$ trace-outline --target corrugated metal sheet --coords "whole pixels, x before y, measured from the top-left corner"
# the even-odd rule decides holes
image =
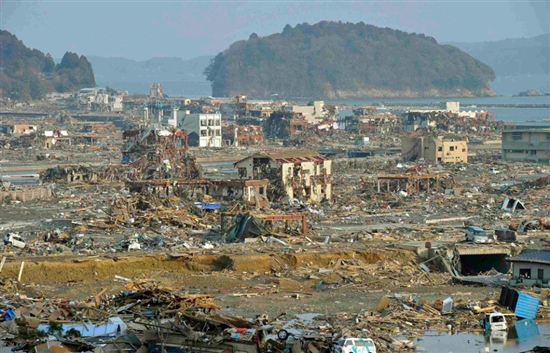
[[[522,339],[526,339],[534,336],[538,336],[539,335],[539,331],[537,323],[533,320],[518,320],[520,321],[516,321],[515,326],[518,338]]]
[[[457,245],[456,248],[460,256],[467,255],[510,255],[510,249],[504,247],[496,246],[464,245],[461,246]]]
[[[520,292],[518,292],[518,299],[515,307],[514,312],[516,316],[525,319],[535,319],[539,304],[539,298]]]

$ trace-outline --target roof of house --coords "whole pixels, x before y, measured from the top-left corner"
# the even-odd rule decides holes
[[[507,259],[507,261],[514,262],[518,262],[541,263],[545,263],[550,264],[550,250],[539,250],[541,251],[523,253],[517,256]]]
[[[494,245],[466,244],[458,244],[455,246],[460,256],[471,255],[510,255],[510,249],[506,247],[502,246]]]
[[[329,159],[316,152],[308,149],[288,149],[284,150],[274,151],[258,153],[245,158],[235,163],[236,164],[247,159],[252,158],[268,158],[280,163],[292,163],[313,162],[322,162]]]

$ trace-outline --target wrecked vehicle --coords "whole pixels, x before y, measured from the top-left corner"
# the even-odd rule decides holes
[[[492,239],[488,237],[488,236],[485,231],[481,228],[476,226],[469,226],[466,230],[466,241],[470,241],[474,243],[488,243],[492,242]]]
[[[13,233],[9,233],[5,235],[4,244],[7,246],[11,246],[23,249],[24,248],[26,247],[26,243],[24,239],[20,236],[17,234]]]
[[[502,313],[498,312],[493,312],[481,320],[481,325],[488,331],[503,331],[507,330],[506,318],[505,317]]]
[[[372,339],[368,338],[362,339],[364,338],[346,338],[345,340],[341,340],[336,343],[336,350],[340,353],[376,353],[376,347]]]

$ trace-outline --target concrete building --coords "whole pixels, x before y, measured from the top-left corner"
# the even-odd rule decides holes
[[[543,162],[547,163],[550,162],[550,125],[546,124],[540,124],[536,125],[528,125],[507,127],[502,133],[502,159],[506,161],[520,161]]]
[[[150,85],[150,93],[149,97],[155,99],[160,99],[164,98],[162,86],[160,83],[153,83],[151,84]]]
[[[14,124],[10,125],[4,125],[0,126],[0,133],[3,133],[9,135],[29,135],[37,132],[38,130],[38,126],[36,125],[22,124]]]
[[[449,135],[445,136],[422,136],[421,135],[406,135],[402,136],[402,156],[405,161],[411,161],[423,158],[425,161],[433,163],[468,163],[468,141],[458,136]]]
[[[453,113],[459,113],[460,111],[460,102],[445,102],[445,110],[450,112]]]
[[[324,101],[314,101],[312,106],[292,106],[292,112],[302,115],[308,123],[315,123],[320,121],[326,116],[326,112],[324,108]]]
[[[546,250],[537,251],[524,253],[506,260],[507,261],[512,263],[512,277],[510,281],[510,285],[515,286],[529,286],[536,285],[548,287],[550,279],[550,251]]]
[[[241,179],[255,180],[266,179],[270,180],[270,187],[273,195],[278,194],[287,196],[291,199],[296,198],[302,198],[316,202],[320,202],[324,199],[330,200],[332,195],[331,184],[331,165],[332,161],[310,150],[288,150],[286,151],[277,151],[253,155],[245,158],[235,163],[235,167],[237,168]]]
[[[186,131],[189,137],[188,138],[189,146],[196,147],[222,147],[222,137],[221,114],[189,114],[185,111],[177,111],[177,127],[182,130]]]
[[[108,99],[108,110],[111,111],[115,112],[116,111],[122,111],[123,109],[123,96],[109,96]]]

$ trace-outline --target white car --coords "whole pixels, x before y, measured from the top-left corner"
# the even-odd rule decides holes
[[[469,241],[477,244],[490,243],[493,241],[482,228],[475,226],[469,226],[466,230],[466,241]]]
[[[26,243],[22,237],[17,234],[13,233],[7,233],[4,240],[5,245],[10,246],[16,247],[21,249],[26,247]]]
[[[502,313],[498,312],[493,312],[484,318],[483,322],[485,329],[492,331],[503,331],[507,330],[507,324],[505,316]]]
[[[346,338],[345,340],[341,340],[336,343],[341,349],[341,353],[376,353],[376,347],[372,339],[368,338]]]
[[[500,173],[500,171],[493,167],[494,168],[490,168],[489,170],[489,174],[493,174],[495,175]]]

